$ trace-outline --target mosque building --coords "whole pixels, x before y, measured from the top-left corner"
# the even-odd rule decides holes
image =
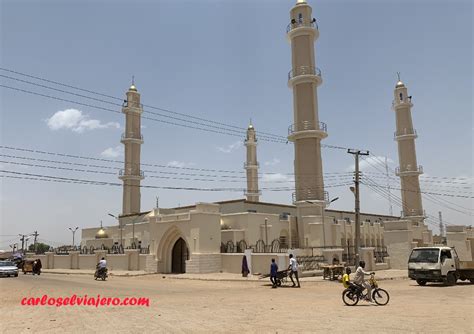
[[[247,180],[246,198],[172,208],[156,208],[141,212],[140,183],[144,176],[140,168],[140,148],[143,143],[140,123],[143,110],[138,89],[133,84],[126,93],[126,99],[122,110],[125,115],[125,131],[121,140],[125,148],[124,168],[118,176],[123,182],[123,203],[118,225],[99,229],[95,227],[82,229],[81,247],[109,249],[122,244],[129,257],[124,267],[164,273],[184,273],[239,272],[242,253],[247,255],[256,273],[267,269],[270,257],[277,257],[281,264],[288,252],[310,257],[324,257],[325,262],[336,258],[349,264],[355,255],[355,212],[326,209],[330,198],[324,188],[321,142],[328,136],[328,126],[319,120],[318,87],[323,84],[323,76],[316,63],[315,44],[319,36],[319,30],[310,5],[304,0],[298,0],[290,11],[287,37],[291,47],[291,69],[288,74],[288,84],[293,96],[293,124],[289,125],[288,138],[294,145],[295,192],[292,197],[293,205],[262,202],[258,182],[258,170],[257,151],[258,133],[253,123],[248,126],[245,140],[246,158],[244,164]],[[361,212],[361,257],[369,261],[369,269],[384,268],[405,268],[411,247],[432,244],[432,236],[425,223],[418,177],[424,171],[417,164],[415,146],[416,133],[411,116],[412,103],[406,87],[400,80],[394,90],[393,108],[396,118],[395,139],[398,145],[400,165],[395,174],[400,177],[403,206],[403,216],[389,216]],[[131,255],[134,249],[147,249],[149,254]],[[115,260],[118,268],[120,254],[110,254],[112,266]],[[377,253],[382,250],[384,254],[380,260]],[[137,264],[130,265],[133,256]]]

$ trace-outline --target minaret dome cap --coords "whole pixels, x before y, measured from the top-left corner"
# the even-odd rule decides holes
[[[398,81],[396,85],[396,88],[400,88],[405,87],[404,83],[400,81]]]
[[[137,89],[135,85],[133,84],[132,84],[129,89],[129,91],[137,91]]]

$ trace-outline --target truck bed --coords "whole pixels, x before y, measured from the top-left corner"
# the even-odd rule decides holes
[[[473,269],[474,271],[474,261],[459,261],[459,268],[460,270],[467,269]]]

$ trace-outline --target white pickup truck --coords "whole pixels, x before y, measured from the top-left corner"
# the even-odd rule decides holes
[[[454,248],[444,246],[440,247],[418,247],[413,249],[409,258],[408,265],[408,276],[422,286],[426,285],[427,282],[443,282],[448,285],[455,285],[458,279],[465,280],[470,280],[471,283],[474,283],[474,261],[460,261]]]

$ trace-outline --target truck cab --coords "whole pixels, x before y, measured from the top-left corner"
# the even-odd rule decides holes
[[[455,285],[458,279],[466,280],[469,279],[473,284],[474,280],[474,261],[460,261],[458,256],[454,248],[445,247],[418,247],[413,249],[410,255],[408,263],[408,275],[411,279],[416,280],[419,285],[424,286],[428,282],[443,282],[448,285]]]

